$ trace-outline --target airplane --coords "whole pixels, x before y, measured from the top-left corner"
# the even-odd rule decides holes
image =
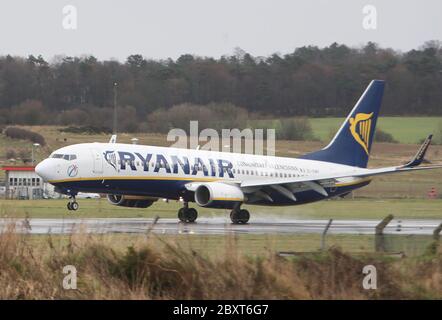
[[[285,206],[305,204],[345,195],[354,190],[368,185],[375,176],[413,171],[442,168],[442,165],[420,166],[431,141],[431,134],[425,141],[414,157],[406,164],[390,167],[371,169],[367,167],[385,85],[384,80],[372,80],[331,141],[325,148],[296,158],[278,157],[236,153],[162,147],[116,143],[116,136],[112,137],[109,143],[84,143],[67,146],[54,151],[49,157],[38,164],[35,169],[36,173],[54,186],[57,191],[71,197],[66,207],[70,210],[77,210],[79,206],[74,197],[80,192],[107,194],[110,203],[117,206],[147,208],[160,198],[182,200],[184,206],[177,211],[180,222],[191,223],[196,221],[198,214],[196,209],[188,206],[191,201],[202,207],[231,209],[230,217],[233,224],[246,224],[250,218],[249,210],[241,209],[242,204],[270,206]]]

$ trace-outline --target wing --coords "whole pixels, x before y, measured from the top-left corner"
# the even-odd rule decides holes
[[[253,180],[243,181],[240,185],[246,193],[259,192],[261,188],[268,186],[289,198],[296,201],[294,194],[295,191],[313,190],[325,196],[328,196],[324,186],[339,186],[339,179],[346,179],[360,180],[364,178],[368,178],[373,176],[398,173],[420,170],[425,170],[442,168],[442,165],[417,167],[422,163],[431,141],[431,134],[422,145],[414,157],[407,164],[400,166],[389,167],[373,169],[355,168],[347,171],[311,176],[290,179],[284,178],[277,178],[265,181]]]

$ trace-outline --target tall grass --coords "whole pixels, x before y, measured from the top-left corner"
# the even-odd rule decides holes
[[[164,241],[156,236],[150,235],[124,249],[120,249],[103,237],[77,233],[61,242],[55,237],[45,236],[39,246],[28,235],[16,233],[12,225],[0,235],[0,299],[220,299],[339,299],[442,298],[441,274],[442,254],[433,253],[424,259],[393,261],[371,256],[355,257],[333,248],[326,252],[290,259],[279,257],[272,252],[260,257],[248,257],[238,252],[235,238],[230,238],[224,251],[212,256],[204,255],[190,248],[185,248],[176,242]],[[363,265],[374,264],[378,272],[378,290],[366,290],[362,289]],[[62,270],[67,264],[77,267],[78,287],[75,291],[62,289],[63,276]]]

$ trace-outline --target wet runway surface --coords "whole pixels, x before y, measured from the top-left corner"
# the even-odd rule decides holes
[[[221,217],[211,218],[199,217],[196,223],[189,224],[181,223],[176,219],[169,218],[159,219],[154,225],[154,219],[136,218],[66,219],[31,219],[27,221],[22,219],[9,220],[0,218],[0,231],[3,232],[8,226],[15,223],[15,230],[22,233],[39,234],[69,234],[77,232],[95,233],[99,234],[108,233],[145,233],[149,230],[155,233],[166,234],[194,234],[211,235],[236,234],[283,234],[322,233],[329,220],[303,220],[283,218],[254,218],[246,225],[233,225],[228,218]],[[408,220],[392,220],[384,230],[385,234],[432,234],[434,230],[442,221],[438,220]],[[328,234],[374,234],[376,226],[381,220],[334,220],[329,229]]]

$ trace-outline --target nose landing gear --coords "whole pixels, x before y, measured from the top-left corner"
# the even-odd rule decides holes
[[[67,204],[67,209],[70,211],[74,211],[78,210],[79,206],[78,202],[76,201],[75,196],[71,196],[70,199],[70,200]]]

